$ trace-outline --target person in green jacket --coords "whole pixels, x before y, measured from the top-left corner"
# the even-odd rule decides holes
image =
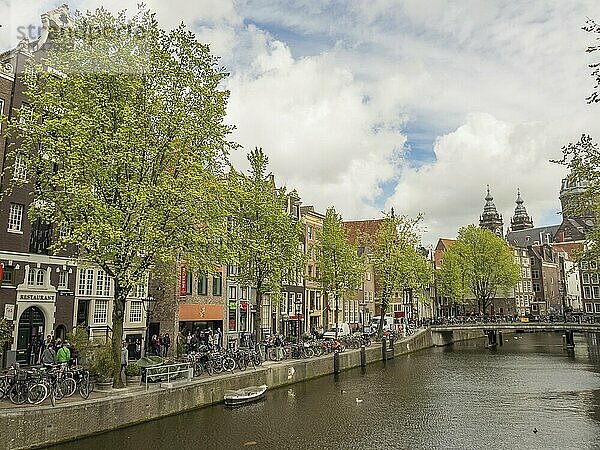
[[[67,363],[70,359],[71,358],[70,351],[67,345],[62,345],[61,341],[57,339],[57,346],[60,346],[59,347],[56,353],[56,359],[57,363]]]

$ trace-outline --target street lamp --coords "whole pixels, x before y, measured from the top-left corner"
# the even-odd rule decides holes
[[[362,301],[359,305],[360,306],[362,310],[361,321],[361,333],[365,334],[365,310],[366,302]]]
[[[143,356],[146,356],[146,351],[148,347],[149,339],[149,319],[156,306],[157,302],[153,296],[148,296],[142,300],[142,305],[146,313],[146,321],[145,340],[143,348]]]
[[[297,343],[301,342],[300,341],[300,313],[302,304],[302,300],[298,298],[297,298],[295,302],[296,309],[297,327]]]

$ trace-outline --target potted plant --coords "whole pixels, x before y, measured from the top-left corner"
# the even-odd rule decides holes
[[[107,391],[112,388],[114,371],[114,362],[112,352],[111,344],[108,340],[104,345],[97,347],[93,353],[93,362],[91,365],[91,371],[97,378],[96,386],[99,391]]]
[[[141,367],[136,363],[131,363],[126,366],[125,370],[126,380],[128,386],[139,385],[141,381]]]

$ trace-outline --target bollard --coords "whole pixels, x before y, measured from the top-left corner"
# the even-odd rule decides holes
[[[502,331],[499,331],[498,333],[499,345],[502,346],[503,344],[503,340]]]
[[[366,349],[365,345],[362,345],[361,348],[360,359],[360,363],[361,367],[365,367],[366,365]]]
[[[387,359],[387,343],[385,337],[383,337],[382,340],[382,357],[383,361],[386,361]]]
[[[340,373],[340,368],[339,353],[336,351],[334,354],[334,359],[333,357],[334,365],[334,373],[336,374]]]

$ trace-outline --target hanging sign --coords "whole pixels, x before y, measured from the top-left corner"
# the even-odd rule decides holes
[[[187,291],[187,278],[186,267],[183,265],[181,265],[180,270],[180,296],[185,296]]]
[[[6,304],[5,306],[4,317],[6,320],[10,320],[10,321],[14,320],[14,313],[15,305],[10,304]]]

